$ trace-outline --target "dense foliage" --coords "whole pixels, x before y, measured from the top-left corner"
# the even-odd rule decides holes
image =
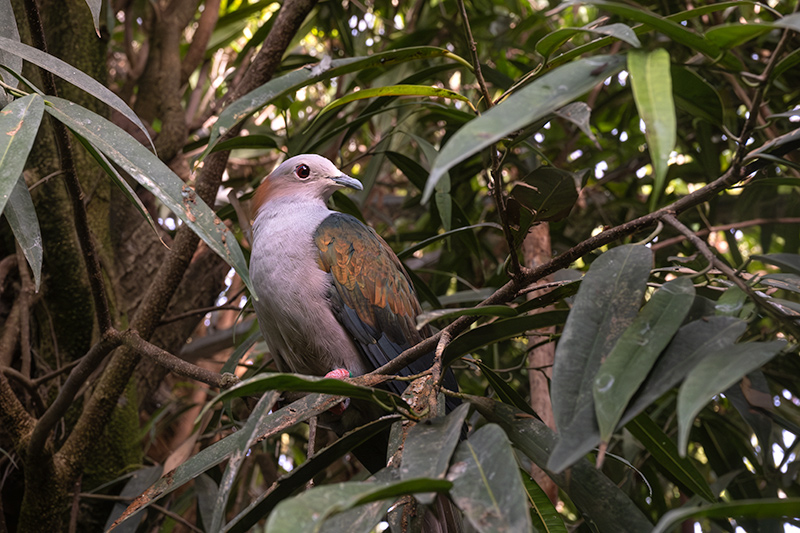
[[[415,531],[435,492],[447,495],[476,531],[717,531],[787,531],[800,529],[800,358],[800,127],[800,19],[797,2],[512,2],[496,0],[326,0],[155,0],[0,0],[0,399],[0,531],[241,531]],[[463,406],[444,416],[435,384],[442,367],[418,379],[403,398],[380,389],[378,374],[341,382],[276,373],[248,303],[249,197],[262,178],[286,155],[322,153],[364,184],[362,193],[334,195],[333,205],[373,225],[405,262],[436,335],[400,356],[407,361],[435,349],[438,361],[456,370]],[[316,425],[314,417],[339,401],[325,392],[384,405],[388,415],[340,438]],[[360,443],[391,427],[394,455],[373,477],[348,453]]]

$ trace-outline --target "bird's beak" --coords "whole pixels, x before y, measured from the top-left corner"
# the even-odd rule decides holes
[[[330,178],[340,186],[345,187],[351,188],[357,190],[363,190],[363,186],[360,181],[348,176],[343,174],[343,175],[338,176]]]

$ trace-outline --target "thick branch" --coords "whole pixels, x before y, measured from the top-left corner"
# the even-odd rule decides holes
[[[4,373],[0,371],[0,419],[4,432],[9,435],[17,450],[24,450],[27,439],[34,427],[34,420],[21,403],[11,387]]]
[[[106,296],[102,273],[90,231],[87,214],[83,201],[83,194],[78,180],[71,141],[66,127],[59,121],[51,119],[64,175],[64,179],[71,200],[76,231],[85,261],[99,329],[101,333],[112,328],[112,320]],[[35,0],[25,0],[26,12],[30,28],[33,45],[43,52],[47,52],[42,23]],[[57,97],[54,74],[42,68],[42,78],[45,92]]]
[[[185,85],[193,72],[200,64],[205,56],[206,49],[210,38],[216,25],[219,15],[220,0],[206,0],[204,6],[204,10],[199,20],[188,50],[181,62],[181,86]]]

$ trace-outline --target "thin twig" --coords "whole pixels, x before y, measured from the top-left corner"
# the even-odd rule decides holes
[[[728,231],[732,229],[739,229],[768,224],[800,224],[800,217],[788,217],[784,218],[759,218],[741,222],[709,227],[701,229],[693,233],[699,237],[702,237],[711,233],[723,231]],[[650,248],[654,251],[660,250],[681,242],[688,238],[683,234],[652,244]]]
[[[518,276],[521,270],[514,237],[510,227],[507,212],[507,206],[504,194],[504,186],[502,174],[502,164],[498,156],[496,144],[492,144],[489,148],[492,164],[489,179],[491,190],[509,249],[509,254],[512,278]],[[478,82],[486,108],[490,109],[494,105],[481,70],[480,61],[477,51],[477,44],[474,40],[465,6],[464,0],[457,0],[465,30],[467,45],[470,51],[474,73]]]
[[[706,258],[709,263],[709,267],[713,266],[719,270],[731,281],[735,284],[771,316],[783,323],[786,328],[790,331],[795,338],[800,339],[800,330],[793,324],[794,317],[788,317],[781,313],[762,297],[736,273],[736,271],[725,263],[717,258],[705,242],[701,239],[690,229],[683,224],[674,216],[668,213],[662,214],[662,219],[684,235],[701,254]]]

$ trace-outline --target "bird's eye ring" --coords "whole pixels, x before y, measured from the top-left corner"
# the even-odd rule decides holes
[[[295,173],[299,179],[307,179],[310,175],[310,168],[305,164],[299,164],[295,169]]]

